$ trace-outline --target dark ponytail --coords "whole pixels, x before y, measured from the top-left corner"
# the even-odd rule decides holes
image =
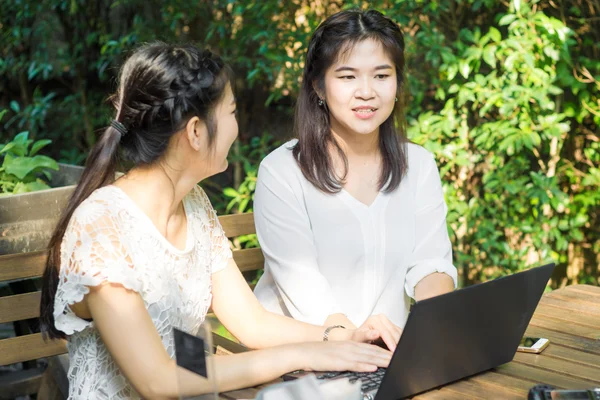
[[[43,333],[53,339],[66,337],[63,333],[54,328],[54,300],[59,279],[60,251],[62,240],[70,220],[76,208],[95,190],[111,182],[116,170],[118,154],[118,146],[121,134],[110,125],[92,149],[86,161],[86,165],[82,175],[53,233],[48,246],[48,257],[42,280],[43,284],[40,311],[40,325]]]
[[[126,61],[121,72],[118,92],[112,97],[116,110],[115,122],[109,126],[89,153],[82,176],[58,222],[48,245],[48,256],[42,280],[42,292],[40,310],[40,324],[43,335],[52,339],[63,339],[67,336],[54,326],[54,302],[59,280],[62,241],[72,216],[79,205],[97,189],[113,182],[121,156],[136,166],[153,164],[164,154],[171,137],[185,126],[191,117],[197,116],[207,124],[209,146],[213,145],[217,128],[212,112],[216,104],[222,99],[225,89],[232,79],[231,69],[217,56],[208,51],[203,51],[191,45],[181,46],[153,43],[140,48]]]

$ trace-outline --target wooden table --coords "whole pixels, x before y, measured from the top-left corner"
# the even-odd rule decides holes
[[[595,387],[600,387],[600,287],[585,285],[573,285],[543,295],[527,330],[529,336],[549,338],[551,343],[540,355],[516,353],[513,361],[487,372],[448,385],[438,390],[433,390],[413,398],[420,400],[509,399],[526,399],[528,391],[534,384],[543,383],[563,389],[581,389]],[[263,386],[259,387],[225,393],[221,394],[222,399],[252,399]]]

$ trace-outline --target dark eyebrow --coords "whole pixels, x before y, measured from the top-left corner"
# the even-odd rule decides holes
[[[347,66],[344,66],[337,68],[334,72],[348,71],[355,72],[356,70],[357,69]],[[376,67],[375,66],[375,70],[382,70],[387,69],[391,69],[393,68],[389,65],[385,64],[386,65],[380,65]]]
[[[338,68],[333,72],[349,71],[353,72],[357,69],[346,66],[343,66]]]

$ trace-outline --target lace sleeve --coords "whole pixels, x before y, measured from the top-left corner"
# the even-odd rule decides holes
[[[211,248],[210,252],[211,266],[211,272],[215,273],[225,268],[232,257],[229,241],[219,221],[216,213],[208,197],[202,188],[198,186],[195,192],[198,202],[197,207],[201,208],[200,212],[206,216],[203,230],[210,235]]]
[[[82,204],[73,215],[63,238],[61,249],[61,261],[58,284],[54,306],[55,327],[68,335],[81,331],[92,323],[76,316],[68,306],[80,302],[89,291],[89,287],[99,285],[104,282],[117,283],[130,290],[140,292],[142,283],[133,264],[131,255],[127,248],[126,237],[122,233],[117,214],[109,210],[103,202],[96,201]]]

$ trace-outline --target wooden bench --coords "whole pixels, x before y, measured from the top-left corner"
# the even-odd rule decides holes
[[[67,352],[64,340],[44,342],[40,333],[35,331],[29,334],[0,340],[0,366],[3,366],[56,356]],[[36,368],[0,376],[0,400],[6,398],[13,398],[19,395],[38,393],[38,399],[59,398],[51,382],[56,381],[56,377],[51,376],[43,370]],[[0,282],[37,278],[41,276],[45,267],[47,255],[46,251],[0,256]],[[0,324],[35,319],[39,318],[41,292],[36,291],[29,293],[0,297]],[[222,215],[219,219],[229,239],[255,233],[254,218],[253,214]],[[242,272],[259,270],[263,268],[264,260],[261,250],[257,248],[233,250],[233,257]],[[217,335],[213,335],[214,345],[236,352],[243,350],[243,346],[239,345]],[[61,361],[52,360],[56,363]]]

